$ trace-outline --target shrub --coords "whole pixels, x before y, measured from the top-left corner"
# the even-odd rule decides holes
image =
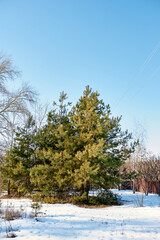
[[[59,202],[58,199],[59,198],[47,196],[45,197],[43,197],[42,202],[45,203],[54,204]]]
[[[121,200],[119,196],[115,194],[108,190],[107,191],[105,190],[103,191],[101,191],[97,196],[97,202],[101,204],[108,205],[119,205],[121,204]]]
[[[35,202],[41,202],[42,200],[42,195],[39,193],[35,193],[31,195],[32,200]]]
[[[74,204],[78,204],[82,205],[80,204],[91,205],[96,205],[96,206],[100,205],[104,205],[108,206],[113,205],[120,205],[120,199],[117,197],[118,196],[109,191],[104,191],[100,192],[97,196],[89,196],[88,199],[85,193],[84,194],[80,196],[76,196],[72,197],[72,203]]]
[[[8,205],[4,212],[3,219],[7,220],[8,221],[16,219],[23,217],[21,212],[19,210],[15,210],[14,207],[15,206],[10,205],[9,207]]]
[[[40,210],[42,206],[43,205],[39,202],[33,202],[31,205],[33,217],[37,218],[40,213],[41,213]]]
[[[102,205],[107,205],[105,206],[114,205],[119,205],[121,204],[120,199],[115,193],[114,195],[111,191],[107,191],[103,190],[96,196],[89,196],[87,197],[86,193],[84,193],[81,195],[65,195],[65,197],[63,198],[59,198],[59,195],[55,196],[46,196],[42,195],[39,193],[34,194],[31,196],[34,202],[38,202],[45,203],[53,204],[60,203],[60,204],[69,203],[81,205],[83,204],[88,205],[97,205],[95,206]]]
[[[141,196],[136,195],[134,199],[134,200],[136,207],[143,207],[144,206],[143,204],[144,196],[144,195],[143,192]]]

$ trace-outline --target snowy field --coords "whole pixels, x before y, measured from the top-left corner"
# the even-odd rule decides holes
[[[28,217],[31,212],[31,201],[26,199],[20,200],[2,200],[2,209],[11,204],[14,208],[23,210],[26,217],[14,220],[8,222],[3,219],[0,219],[0,239],[6,239],[6,230],[8,231],[12,228],[17,240],[44,240],[48,239],[57,240],[70,240],[74,239],[85,240],[130,240],[149,240],[160,240],[160,198],[156,195],[151,194],[147,197],[144,197],[144,202],[143,200],[144,207],[138,207],[141,201],[142,195],[140,192],[133,195],[131,191],[122,191],[112,190],[121,195],[124,205],[121,206],[91,209],[87,208],[82,208],[69,204],[44,204],[41,210],[42,214],[38,219]]]

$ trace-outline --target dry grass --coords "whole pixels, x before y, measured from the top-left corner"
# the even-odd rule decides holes
[[[105,205],[93,205],[79,204],[75,204],[78,206],[84,208],[88,208],[92,209],[96,208],[100,208],[113,207],[111,206],[107,205],[109,206]]]
[[[9,209],[11,208],[6,208],[5,212],[4,213],[3,219],[7,220],[8,221],[16,219],[23,217],[22,216],[21,212],[18,210],[14,210],[14,208]]]

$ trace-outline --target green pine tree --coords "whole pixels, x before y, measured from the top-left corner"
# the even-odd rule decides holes
[[[111,114],[109,105],[106,106],[102,100],[99,100],[99,95],[97,92],[93,92],[91,88],[87,86],[83,94],[83,95],[72,110],[71,119],[71,123],[74,128],[75,134],[74,133],[75,145],[75,151],[74,160],[76,163],[75,170],[73,175],[74,179],[74,184],[82,193],[85,192],[88,200],[88,194],[90,189],[93,188],[99,189],[100,188],[107,189],[117,183],[118,179],[119,181],[118,172],[119,168],[124,161],[128,156],[131,150],[128,147],[127,143],[131,136],[128,132],[122,132],[120,126],[120,122],[121,118],[117,118],[111,117]]]
[[[42,135],[42,139],[46,138],[46,143],[44,148],[37,151],[37,158],[41,159],[42,163],[36,166],[35,165],[31,171],[31,180],[33,184],[35,184],[41,191],[42,189],[45,194],[49,195],[53,194],[53,192],[60,196],[60,195],[64,196],[65,193],[68,192],[71,186],[72,176],[72,170],[73,166],[72,155],[73,150],[72,149],[72,142],[71,140],[73,136],[73,132],[72,127],[70,123],[69,116],[67,111],[67,107],[71,103],[65,103],[67,96],[63,91],[60,95],[59,104],[53,103],[58,109],[57,109],[48,113],[48,123],[45,127],[45,131],[41,131]]]
[[[5,184],[6,181],[10,182],[9,183],[9,188],[11,188],[11,190],[20,194],[24,194],[32,191],[33,187],[30,181],[30,170],[34,165],[36,162],[35,154],[34,154],[36,147],[35,141],[36,139],[36,128],[35,123],[32,117],[30,116],[27,121],[24,127],[22,128],[18,127],[16,133],[16,135],[12,149],[6,152],[1,169],[2,178]],[[9,194],[10,193],[10,189],[8,189]]]

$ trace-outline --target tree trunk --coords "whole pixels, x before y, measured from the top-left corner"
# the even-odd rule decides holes
[[[8,197],[10,194],[10,180],[8,180]]]
[[[156,182],[153,182],[153,184],[156,190],[156,192],[160,197],[160,182],[159,180],[159,184],[158,188]]]
[[[133,179],[133,184],[132,182],[133,185],[132,186],[133,194],[135,194],[135,179]]]
[[[85,187],[86,199],[86,200],[88,204],[89,196],[89,188],[90,190],[89,186],[89,182],[87,181],[84,187]]]

